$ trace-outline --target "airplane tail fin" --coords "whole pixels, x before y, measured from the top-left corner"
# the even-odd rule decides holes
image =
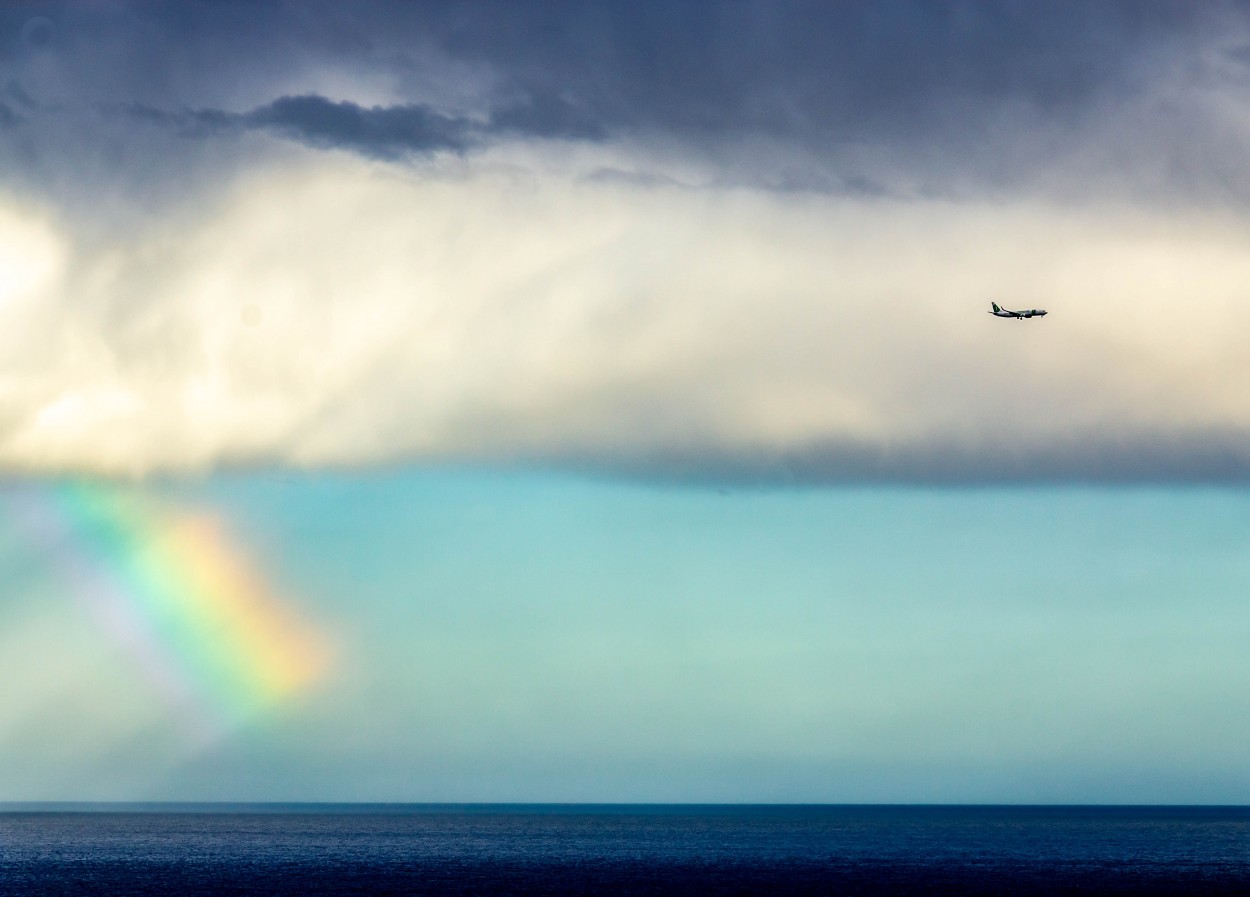
[[[991,302],[993,312],[997,313],[1001,310],[999,306],[994,302]]]

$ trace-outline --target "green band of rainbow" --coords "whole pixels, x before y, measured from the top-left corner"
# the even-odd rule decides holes
[[[164,691],[192,698],[219,723],[232,724],[300,691],[325,672],[329,656],[324,639],[280,601],[229,538],[228,529],[212,516],[170,513],[151,500],[114,488],[74,483],[39,489],[33,503],[45,547],[57,554],[57,564],[80,597],[109,619],[111,628],[154,676],[163,679]]]

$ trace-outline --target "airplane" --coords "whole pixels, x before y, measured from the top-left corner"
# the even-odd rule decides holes
[[[992,302],[992,311],[989,313],[999,317],[1022,319],[1045,316],[1048,313],[1043,309],[1031,309],[1020,311],[1012,311],[1004,309]]]

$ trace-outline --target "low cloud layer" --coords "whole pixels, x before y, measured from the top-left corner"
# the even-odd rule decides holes
[[[1242,481],[1250,472],[1250,412],[1238,392],[1250,373],[1235,336],[1250,324],[1246,227],[1250,18],[1238,3],[1057,3],[1031,12],[1015,3],[899,3],[584,4],[400,3],[29,4],[0,10],[0,464],[10,471],[70,471],[132,475],[252,464],[345,465],[422,461],[547,464],[668,479],[749,482]],[[1042,321],[1002,321],[983,314],[990,302],[1051,310]]]
[[[1249,327],[1250,235],[1236,219],[1175,220],[1124,208],[919,202],[624,184],[522,172],[513,165],[449,162],[414,172],[307,152],[280,171],[254,171],[210,205],[85,250],[29,209],[4,209],[4,264],[1,462],[11,470],[91,470],[125,475],[236,464],[352,465],[406,460],[556,463],[665,477],[781,482],[1021,479],[1226,480],[1250,474],[1250,413],[1242,395],[1250,367],[1237,336]],[[1048,307],[1046,319],[1018,323],[986,315],[991,298],[1009,307]]]

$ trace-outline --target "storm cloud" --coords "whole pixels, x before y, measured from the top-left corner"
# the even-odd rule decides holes
[[[0,13],[0,160],[4,165],[0,383],[0,459],[9,469],[137,474],[242,464],[347,465],[420,461],[542,464],[678,480],[762,482],[1242,481],[1250,474],[1250,414],[1238,391],[1250,374],[1234,336],[1248,326],[1246,229],[1250,10],[1237,3],[1003,3],[380,3],[26,4]],[[990,301],[1051,310],[1043,321],[1000,321],[983,314]]]
[[[132,106],[123,111],[138,120],[167,127],[180,136],[189,138],[220,137],[241,130],[263,130],[316,148],[344,150],[387,161],[424,156],[443,151],[461,153],[475,146],[489,144],[493,135],[567,139],[599,139],[602,135],[593,125],[579,120],[575,111],[555,100],[530,98],[523,104],[495,110],[485,123],[444,115],[428,107],[415,104],[365,107],[346,101],[335,102],[319,95],[285,96],[241,115],[211,109],[170,112],[145,106]],[[4,121],[0,106],[0,125]]]
[[[918,193],[970,193],[1051,185],[1058,179],[1083,193],[1092,179],[1124,189],[1246,193],[1239,167],[1212,150],[1243,139],[1230,107],[1250,84],[1246,9],[1233,3],[1051,3],[1043,11],[1020,3],[795,3],[360,3],[196,3],[28,4],[3,10],[7,79],[49,106],[130,105],[268,127],[293,139],[377,156],[467,147],[470,121],[477,125],[474,144],[523,136],[614,140],[671,152],[716,178],[769,187],[819,186],[860,179]],[[36,19],[42,24],[38,43],[20,37]]]

